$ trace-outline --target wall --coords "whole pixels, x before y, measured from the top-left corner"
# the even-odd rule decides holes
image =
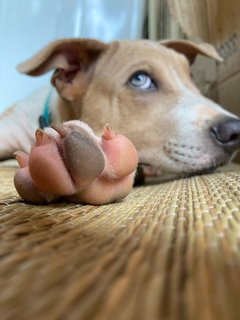
[[[240,117],[240,0],[194,0],[190,1],[186,0],[168,0],[169,6],[172,14],[183,30],[190,38],[196,38],[200,41],[208,42],[214,45],[220,54],[224,59],[224,63],[218,63],[205,59],[198,59],[194,67],[194,73],[195,79],[204,94],[215,100],[224,107]],[[235,160],[240,162],[240,152]]]

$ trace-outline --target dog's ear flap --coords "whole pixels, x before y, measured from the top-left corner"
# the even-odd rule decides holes
[[[92,39],[81,39],[73,38],[71,39],[63,39],[55,41],[51,43],[33,57],[17,66],[18,71],[33,76],[39,76],[53,69],[55,70],[52,79],[52,83],[63,97],[71,100],[75,97],[71,96],[75,90],[72,90],[72,83],[77,74],[81,71],[82,77],[86,78],[86,74],[91,66],[105,49],[109,46],[108,45],[100,41]],[[84,79],[81,80],[84,84]]]
[[[73,66],[81,68],[80,64],[85,65],[95,59],[108,45],[98,40],[90,39],[86,39],[70,38],[68,39],[62,39],[52,42],[38,53],[31,58],[18,65],[17,68],[19,72],[34,76],[42,75],[52,69],[61,69],[68,70],[73,68]]]
[[[159,42],[161,43],[160,44],[165,46],[185,55],[188,59],[191,64],[193,63],[197,55],[203,55],[213,59],[217,61],[222,62],[223,60],[216,50],[212,45],[207,43],[197,44],[191,41],[187,40],[163,40]]]

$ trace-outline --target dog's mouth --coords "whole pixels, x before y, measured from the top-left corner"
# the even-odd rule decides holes
[[[232,155],[216,148],[215,149],[210,146],[199,147],[192,144],[179,145],[176,141],[169,141],[163,145],[163,149],[151,154],[151,158],[142,158],[139,163],[142,171],[142,175],[146,178],[151,178],[149,179],[158,178],[157,181],[174,180],[172,179],[186,178],[199,175],[210,174],[214,172],[218,168],[225,165],[231,161],[234,155]]]
[[[141,162],[138,164],[141,169],[144,176],[147,177],[158,177],[162,175],[162,170],[158,167],[154,166],[149,163],[143,162]]]

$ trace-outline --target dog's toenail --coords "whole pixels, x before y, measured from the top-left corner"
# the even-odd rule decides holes
[[[37,144],[40,144],[42,142],[43,134],[43,130],[41,129],[37,129],[35,135]]]
[[[64,126],[65,125],[53,123],[51,126],[54,130],[58,132],[63,139],[68,133],[69,133]]]

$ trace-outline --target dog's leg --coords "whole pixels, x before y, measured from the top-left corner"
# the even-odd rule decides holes
[[[31,145],[33,141],[34,131],[36,130],[37,124],[32,121],[28,117],[25,113],[21,111],[16,107],[12,107],[0,116],[0,159],[7,159],[13,157],[13,152],[16,150],[21,150],[29,153]]]
[[[0,160],[11,158],[13,158],[13,154],[16,150],[20,150],[28,153],[29,152],[34,141],[34,134],[36,130],[39,126],[39,117],[43,112],[45,102],[50,90],[48,85],[33,92],[31,95],[15,104],[10,107],[0,115]],[[55,102],[55,96],[53,95],[53,102]]]
[[[21,168],[17,172],[15,176],[15,186],[21,197],[30,202],[49,202],[61,196],[69,200],[80,203],[101,204],[112,202],[122,198],[128,194],[132,187],[136,168],[138,160],[137,153],[132,143],[125,137],[121,135],[116,135],[110,127],[105,127],[102,138],[96,137],[90,128],[85,124],[79,121],[70,121],[60,125],[56,125],[51,128],[36,131],[36,142],[31,151],[29,156],[21,152],[17,152],[16,156]]]

